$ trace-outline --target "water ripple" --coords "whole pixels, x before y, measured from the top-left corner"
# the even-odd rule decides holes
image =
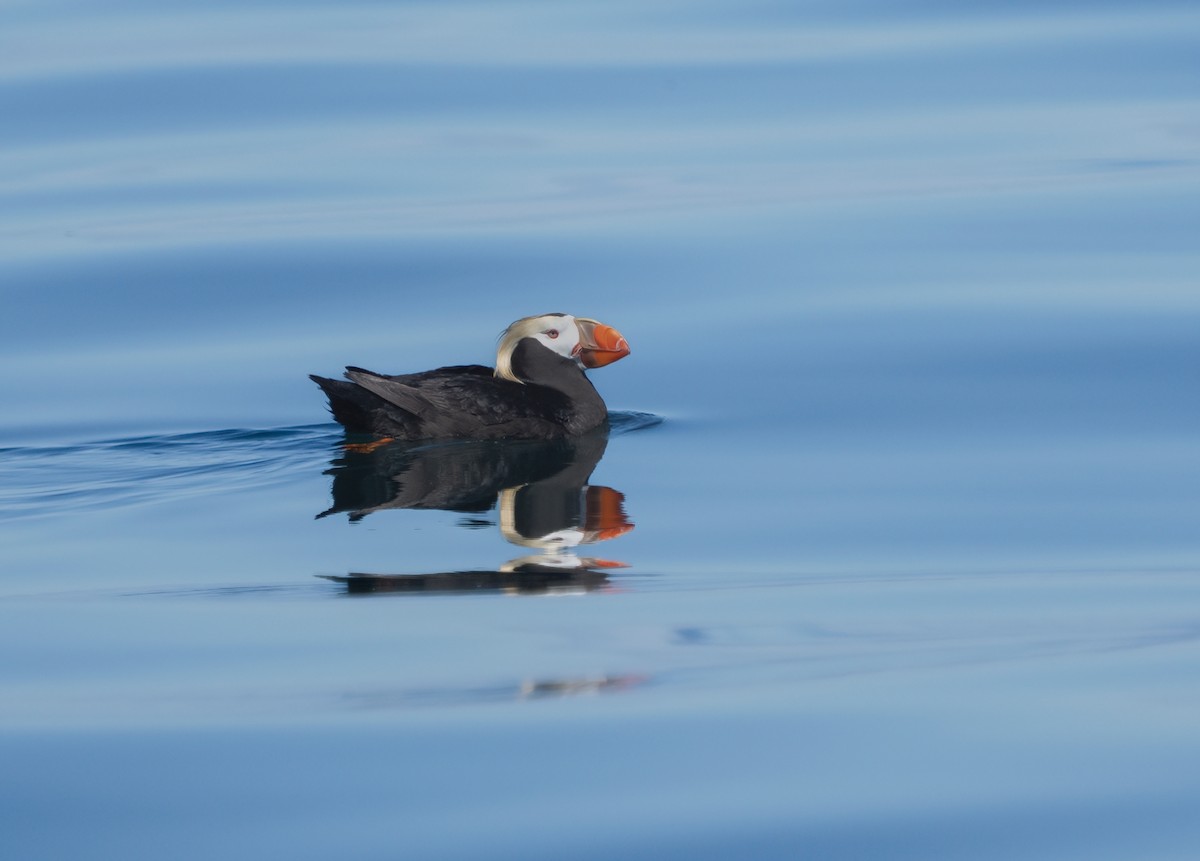
[[[12,519],[77,509],[142,503],[199,492],[227,491],[241,487],[260,486],[266,481],[281,481],[322,470],[344,439],[340,428],[333,423],[260,429],[237,428],[183,433],[138,436],[54,446],[21,446],[0,448],[0,519]],[[633,411],[618,411],[611,414],[611,434],[615,436],[654,427],[664,421],[657,415]]]
[[[222,489],[257,484],[272,476],[279,478],[320,465],[340,436],[334,425],[324,424],[268,429],[234,429],[134,437],[58,446],[29,446],[0,448],[0,518],[24,517],[81,508],[138,503],[209,489]]]

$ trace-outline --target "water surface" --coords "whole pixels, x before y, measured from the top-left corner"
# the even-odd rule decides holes
[[[1200,197],[1200,18],[1190,4],[696,3],[110,3],[0,3],[0,354],[0,836],[5,857],[610,858],[1191,859],[1200,840],[1196,676],[1200,659],[1199,251]],[[628,336],[633,355],[592,375],[615,414],[609,433],[559,450],[467,444],[351,451],[306,376],[354,364],[395,372],[492,359],[495,337],[513,318],[549,310],[596,316]]]

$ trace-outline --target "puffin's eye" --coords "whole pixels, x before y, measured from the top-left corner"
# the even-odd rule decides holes
[[[549,338],[554,339],[558,338],[559,332],[556,330],[551,329],[546,331],[545,333]]]

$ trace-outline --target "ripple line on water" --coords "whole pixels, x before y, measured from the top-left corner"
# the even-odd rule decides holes
[[[12,519],[106,506],[135,504],[200,492],[227,491],[232,487],[261,483],[266,475],[280,478],[321,467],[344,440],[341,428],[331,423],[270,428],[237,428],[129,437],[51,446],[23,446],[0,448],[0,519]],[[661,425],[663,418],[645,412],[617,411],[611,415],[611,435],[617,436]]]

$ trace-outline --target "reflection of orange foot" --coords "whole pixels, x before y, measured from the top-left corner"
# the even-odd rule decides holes
[[[385,437],[368,443],[354,444],[347,444],[343,446],[346,451],[360,453],[370,453],[385,445],[394,441],[394,439],[389,437]]]

